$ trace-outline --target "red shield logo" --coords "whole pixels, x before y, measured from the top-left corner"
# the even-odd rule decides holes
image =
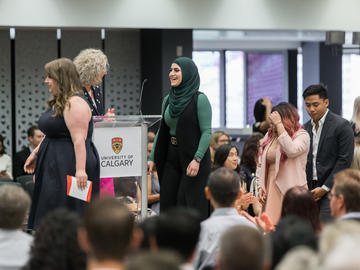
[[[113,151],[117,154],[119,154],[122,149],[123,145],[123,139],[119,137],[116,137],[112,138],[112,147]]]

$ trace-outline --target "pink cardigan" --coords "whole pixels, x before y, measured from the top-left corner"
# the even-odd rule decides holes
[[[276,151],[275,172],[275,182],[282,194],[285,194],[287,190],[295,186],[303,186],[307,184],[306,175],[306,169],[307,157],[310,147],[310,137],[307,131],[300,129],[294,135],[292,139],[285,130],[278,138],[279,146]],[[261,188],[266,192],[265,184],[266,166],[266,158],[267,152],[271,144],[268,144],[265,148],[260,158],[260,167],[258,167],[257,172],[258,182]],[[281,156],[280,147],[287,156],[286,161],[280,161]],[[268,135],[266,134],[265,141]]]

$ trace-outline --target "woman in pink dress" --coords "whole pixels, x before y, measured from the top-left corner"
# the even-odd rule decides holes
[[[259,198],[263,205],[263,212],[267,213],[269,217],[274,224],[278,222],[280,217],[283,198],[286,191],[295,186],[303,186],[307,188],[306,173],[305,171],[310,144],[310,138],[308,133],[301,126],[299,122],[299,116],[294,106],[285,102],[280,102],[277,106],[273,107],[272,112],[269,117],[271,124],[269,129],[265,136],[262,148],[262,153],[260,157],[260,166],[257,170],[257,174],[259,186]]]

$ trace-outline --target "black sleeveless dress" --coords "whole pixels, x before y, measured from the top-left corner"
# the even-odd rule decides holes
[[[51,211],[60,207],[65,207],[81,214],[88,203],[71,197],[67,197],[67,180],[66,175],[75,176],[76,168],[76,162],[74,148],[69,131],[65,123],[63,116],[52,117],[54,111],[50,109],[39,118],[39,128],[46,136],[40,146],[35,171],[35,184],[31,209],[28,224],[29,229],[36,229],[40,221],[44,217]],[[86,171],[89,180],[93,181],[91,201],[99,192],[99,184],[100,170],[98,153],[92,141],[93,125],[92,119],[89,124],[86,142]],[[85,97],[78,95],[82,98],[88,103]]]

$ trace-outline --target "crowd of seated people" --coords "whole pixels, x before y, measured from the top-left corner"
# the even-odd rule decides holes
[[[220,269],[224,270],[239,269],[326,269],[357,269],[360,262],[356,252],[360,246],[360,170],[359,141],[360,98],[355,99],[353,116],[350,123],[328,109],[329,102],[326,89],[323,85],[313,85],[306,89],[303,96],[310,121],[292,130],[286,121],[292,117],[296,117],[296,113],[290,116],[273,105],[268,97],[258,100],[256,107],[256,122],[253,127],[254,133],[246,139],[241,154],[236,146],[231,144],[230,136],[221,131],[214,132],[210,143],[212,168],[204,193],[211,206],[208,219],[202,220],[192,208],[172,208],[162,212],[159,206],[161,192],[155,166],[148,176],[148,195],[149,207],[157,214],[140,222],[134,217],[134,213],[119,199],[105,196],[94,200],[86,209],[82,217],[65,209],[58,209],[45,217],[35,232],[26,233],[26,222],[31,199],[21,187],[14,185],[0,185],[0,269],[7,269],[139,269]],[[27,174],[22,170],[26,158],[41,141],[44,135],[35,125],[28,129],[29,146],[16,154],[13,160],[6,153],[4,138],[0,135],[0,177],[16,180]],[[269,198],[269,183],[259,178],[259,169],[268,158],[268,150],[273,146],[275,187],[283,193],[277,210],[281,215],[274,221],[266,210],[266,203]],[[276,179],[283,179],[284,166],[291,163],[297,152],[306,157],[300,162],[294,162],[294,175],[301,175],[301,180],[283,190]],[[151,150],[155,133],[148,135],[148,154]],[[131,192],[138,198],[140,187],[133,185]],[[306,139],[297,141],[300,129],[302,134],[306,133]],[[290,107],[288,103],[279,105]]]

